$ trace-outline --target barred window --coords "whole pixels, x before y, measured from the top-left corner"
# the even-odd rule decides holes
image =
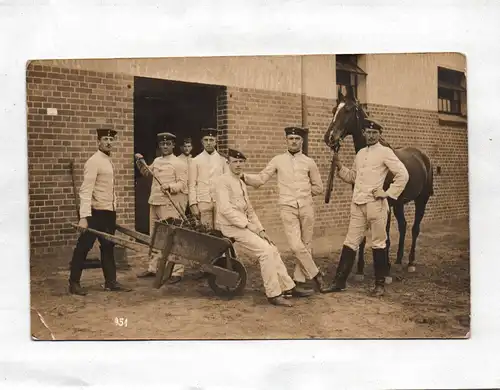
[[[465,73],[441,67],[438,67],[438,112],[462,116],[466,116],[467,109],[466,106],[466,82]]]

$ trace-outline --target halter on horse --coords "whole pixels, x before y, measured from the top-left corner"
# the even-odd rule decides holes
[[[415,272],[415,253],[416,243],[420,230],[420,224],[424,216],[427,203],[429,199],[433,194],[433,168],[428,156],[418,149],[411,147],[393,149],[381,136],[380,143],[385,146],[391,147],[398,158],[402,161],[409,173],[409,180],[403,192],[397,200],[388,198],[388,202],[397,220],[399,233],[399,243],[396,264],[401,264],[404,250],[404,244],[407,224],[404,213],[404,204],[414,201],[415,205],[415,217],[412,229],[412,243],[409,257],[408,272]],[[342,142],[346,136],[352,135],[356,153],[367,145],[363,131],[363,122],[367,115],[354,97],[352,88],[349,88],[345,97],[339,90],[338,104],[332,112],[334,116],[324,136],[324,141],[336,154],[339,150]],[[358,257],[357,275],[363,275],[365,238],[360,246]],[[331,190],[332,191],[335,166],[332,162],[327,185],[327,192],[325,196],[325,203],[329,202]],[[389,171],[383,187],[386,191],[393,179],[393,174]],[[389,238],[391,215],[390,213],[387,224],[387,251],[389,255],[390,242]]]

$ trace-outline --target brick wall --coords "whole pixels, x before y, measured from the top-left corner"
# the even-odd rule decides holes
[[[423,223],[427,221],[437,221],[468,217],[469,213],[468,158],[468,145],[467,128],[463,126],[440,125],[438,113],[431,111],[392,107],[370,104],[367,109],[371,116],[380,120],[384,127],[384,138],[394,147],[412,146],[420,149],[429,156],[434,166],[434,194],[429,201]],[[412,202],[406,207],[405,212],[408,222],[413,223],[414,207]],[[436,175],[437,167],[441,167],[441,175]]]
[[[441,175],[435,175],[435,194],[430,200],[424,221],[440,221],[468,217],[467,130],[463,127],[441,126],[436,112],[398,108],[371,104],[366,109],[373,117],[381,120],[385,127],[384,136],[393,146],[412,146],[420,148],[430,156],[435,168],[441,166]],[[248,155],[247,172],[255,172],[263,169],[273,156],[286,150],[283,129],[287,125],[302,124],[300,95],[236,88],[229,88],[227,94],[227,107],[228,143],[230,147],[240,148]],[[307,121],[309,129],[309,156],[315,160],[319,168],[325,187],[329,170],[331,153],[321,139],[332,117],[333,100],[307,97]],[[352,194],[351,187],[336,177],[334,181],[334,188],[329,205],[324,203],[324,194],[315,198],[316,220],[316,234],[335,228],[346,230],[349,217],[349,206]],[[264,186],[259,189],[250,189],[249,194],[263,225],[270,230],[279,231],[282,227],[276,206],[277,198],[276,178],[273,178]],[[341,160],[350,167],[354,158],[354,149],[351,136],[344,142],[341,152]],[[411,203],[406,207],[405,213],[410,227],[413,221],[414,207]]]
[[[69,167],[70,162],[74,160],[76,171],[76,185],[78,190],[81,183],[84,163],[97,149],[96,128],[105,124],[111,126],[118,131],[118,140],[113,157],[118,176],[117,184],[118,212],[118,222],[133,226],[134,219],[133,122],[133,77],[119,74],[103,73],[36,65],[31,64],[27,71],[27,103],[30,229],[31,255],[35,256],[50,253],[59,248],[74,245],[77,235],[66,221],[77,221],[77,216]],[[55,108],[59,111],[56,116],[47,115],[47,108]]]
[[[29,192],[30,196],[30,236],[32,255],[50,253],[56,249],[73,246],[78,235],[67,225],[66,220],[77,221],[69,164],[74,159],[76,166],[77,190],[81,184],[83,164],[97,149],[95,128],[108,123],[120,132],[113,157],[117,170],[118,222],[134,227],[133,112],[133,77],[119,74],[93,72],[34,65],[27,70]],[[366,109],[385,125],[384,137],[394,146],[416,146],[427,152],[435,167],[440,166],[443,174],[435,176],[435,195],[431,198],[424,221],[443,221],[468,216],[467,133],[464,127],[440,126],[437,112],[406,109],[371,104]],[[229,87],[217,99],[218,124],[220,136],[219,150],[227,153],[227,147],[241,148],[249,157],[247,172],[257,172],[264,168],[272,157],[286,151],[283,127],[302,124],[301,95]],[[334,100],[306,97],[307,122],[309,129],[309,155],[317,162],[325,187],[330,163],[330,152],[323,142],[322,137],[332,117]],[[351,187],[336,178],[330,204],[324,204],[324,194],[315,198],[316,214],[316,235],[333,228],[345,230],[348,222]],[[269,230],[282,231],[277,202],[276,178],[257,190],[250,188],[250,197],[264,226]],[[355,155],[351,137],[344,142],[341,152],[342,161],[350,166]],[[414,208],[410,204],[406,209],[407,221],[412,224]],[[47,108],[58,108],[58,116],[47,116]]]

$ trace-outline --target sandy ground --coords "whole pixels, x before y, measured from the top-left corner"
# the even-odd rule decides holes
[[[152,280],[136,279],[135,274],[143,269],[144,259],[135,259],[130,270],[119,272],[119,280],[133,287],[134,291],[126,293],[106,292],[102,290],[102,272],[98,269],[84,270],[82,285],[90,290],[86,298],[67,294],[68,258],[61,256],[34,262],[31,266],[31,308],[32,334],[39,339],[50,340],[52,336],[57,340],[144,339],[215,339],[328,338],[465,338],[470,325],[469,250],[468,226],[466,220],[452,225],[423,225],[417,250],[417,272],[409,274],[404,269],[393,267],[394,281],[383,298],[372,298],[367,294],[373,283],[372,252],[367,250],[365,280],[357,283],[351,274],[348,291],[338,294],[317,294],[310,298],[293,300],[294,308],[282,308],[269,305],[265,297],[257,263],[240,252],[240,258],[246,265],[249,278],[244,296],[229,300],[216,297],[204,280],[193,280],[195,270],[187,269],[184,281],[176,285],[167,285],[158,290],[152,287]],[[314,248],[317,263],[330,281],[338,260],[343,236],[338,234],[315,239]],[[290,272],[293,268],[293,258],[286,250],[286,243],[278,239],[278,245],[283,251],[283,258]],[[38,314],[40,314],[51,332],[44,326]],[[406,253],[408,253],[410,239],[408,234]]]

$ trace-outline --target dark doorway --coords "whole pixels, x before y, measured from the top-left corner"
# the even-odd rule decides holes
[[[191,137],[193,145],[192,155],[195,156],[202,151],[200,129],[204,127],[210,127],[217,128],[217,100],[218,96],[225,93],[225,87],[221,86],[156,79],[140,77],[136,77],[134,83],[134,153],[141,153],[149,165],[159,155],[156,143],[156,134],[167,131],[176,135],[178,140],[174,154],[180,154],[179,145],[184,137]],[[135,230],[149,235],[149,208],[148,201],[152,180],[151,178],[144,178],[136,167],[135,172]]]

